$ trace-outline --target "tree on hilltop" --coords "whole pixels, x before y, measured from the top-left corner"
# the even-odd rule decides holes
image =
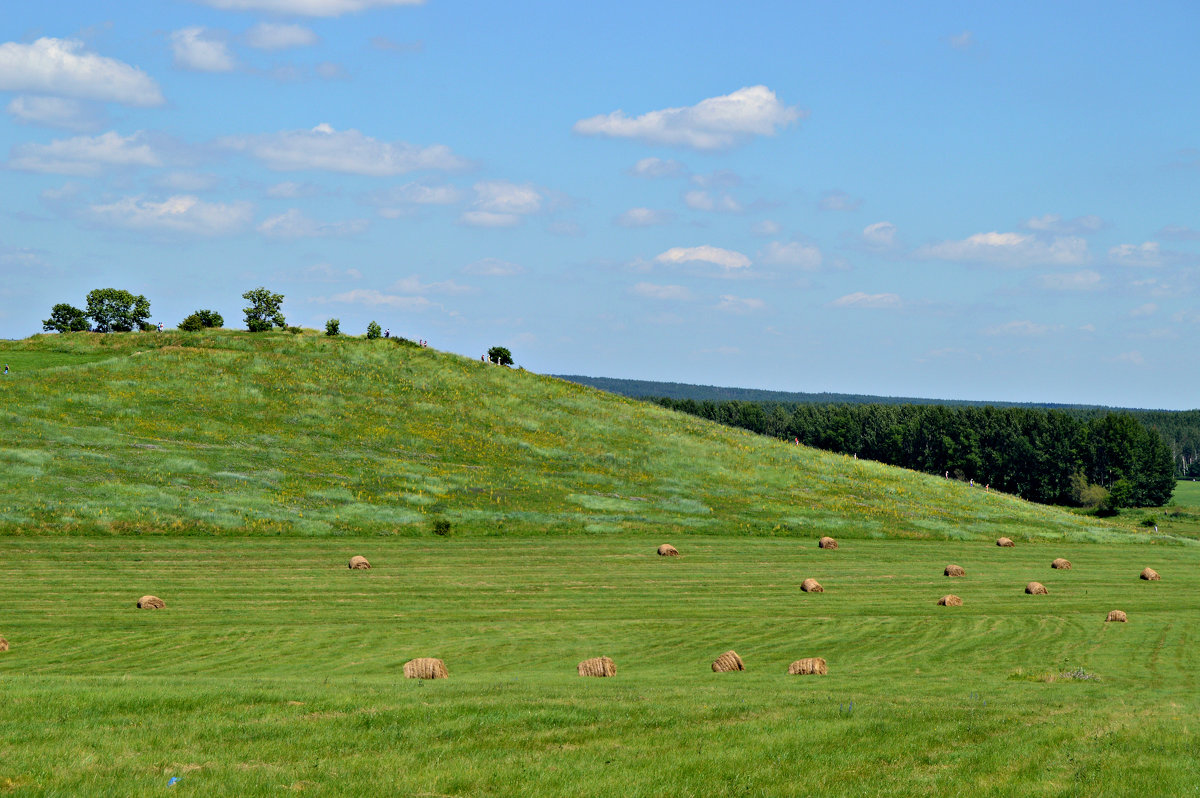
[[[93,320],[96,332],[128,332],[134,329],[141,331],[149,329],[150,303],[143,295],[134,295],[128,291],[114,288],[93,289],[87,296],[86,316]]]
[[[60,303],[53,306],[51,317],[43,322],[43,331],[55,331],[62,333],[89,330],[86,313],[82,310],[66,303]]]
[[[247,329],[252,332],[261,332],[271,330],[273,326],[282,329],[286,327],[286,321],[280,309],[284,295],[272,293],[264,287],[259,287],[243,293],[243,298],[249,301],[250,305],[244,309]]]
[[[507,366],[514,363],[510,350],[507,347],[495,346],[488,350],[487,356],[489,361],[495,364]]]
[[[178,329],[191,332],[198,331],[205,328],[219,328],[223,326],[223,317],[218,313],[214,311],[206,309],[202,309],[194,312],[179,323]]]

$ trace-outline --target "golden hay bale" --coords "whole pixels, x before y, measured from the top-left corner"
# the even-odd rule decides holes
[[[953,606],[962,606],[963,602],[961,598],[953,594],[949,594],[944,596],[938,600],[937,605],[950,607]]]
[[[795,661],[788,667],[788,675],[827,675],[827,664],[825,658],[815,657],[813,658],[806,658]]]
[[[372,567],[365,557],[355,555],[349,560],[348,568],[354,570],[366,570]]]
[[[719,673],[724,672],[741,671],[745,670],[744,664],[739,655],[735,652],[731,650],[724,653],[717,658],[712,664],[712,670]]]
[[[819,593],[823,593],[824,591],[823,587],[814,578],[806,578],[801,585],[801,590],[805,592]]]
[[[1056,558],[1051,565],[1052,569],[1063,570],[1071,570],[1072,567],[1071,562],[1063,558]]]
[[[1034,582],[1029,582],[1025,588],[1025,593],[1032,595],[1048,595],[1048,591],[1042,583]]]
[[[613,660],[606,656],[587,659],[579,663],[577,667],[578,676],[597,677],[610,677],[616,675],[616,666]]]
[[[9,645],[8,641],[4,638],[0,636],[0,652],[5,652],[9,650]]]
[[[161,599],[155,596],[147,595],[140,598],[137,602],[136,606],[140,609],[161,609],[165,608],[165,602]]]
[[[944,575],[948,577],[961,577],[965,576],[965,571],[961,566],[954,564],[948,564],[944,570]]]
[[[1147,567],[1141,572],[1140,577],[1142,580],[1153,581],[1159,581],[1160,577],[1158,573],[1152,569]]]
[[[448,678],[449,674],[445,664],[441,659],[433,658],[416,658],[404,664],[403,669],[405,678],[428,679]]]
[[[1123,623],[1127,622],[1127,616],[1124,611],[1116,610],[1111,610],[1106,617],[1106,622],[1118,622]]]
[[[1013,541],[1009,538],[1005,537],[1000,537],[996,542],[997,547],[1014,547],[1015,545]]]
[[[658,547],[657,552],[658,556],[679,556],[678,550],[673,546],[669,544],[663,544]]]
[[[819,543],[819,548],[824,549],[838,549],[838,542],[832,537],[825,536],[820,538]]]

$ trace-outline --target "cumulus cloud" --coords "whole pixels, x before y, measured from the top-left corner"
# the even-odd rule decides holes
[[[687,169],[681,162],[671,159],[662,159],[655,157],[648,157],[640,160],[630,169],[630,174],[641,177],[650,178],[664,178],[679,177],[687,174]]]
[[[988,335],[999,336],[1014,336],[1035,337],[1044,335],[1056,328],[1049,325],[1040,324],[1027,320],[1015,320],[987,328],[983,332]]]
[[[799,242],[790,242],[786,243],[775,241],[768,244],[759,256],[760,260],[768,263],[795,267],[808,271],[818,270],[821,266],[823,261],[822,252],[816,246]]]
[[[170,36],[175,65],[184,69],[207,72],[225,72],[232,71],[236,65],[235,59],[223,37],[223,33],[198,26],[194,26],[174,31]]]
[[[690,208],[695,210],[737,213],[742,211],[742,207],[732,196],[723,193],[717,197],[704,190],[693,190],[684,193],[684,202]]]
[[[495,258],[485,258],[473,262],[463,267],[462,271],[466,274],[481,276],[504,277],[518,275],[524,273],[524,268],[518,264]]]
[[[686,287],[678,285],[661,285],[645,282],[639,282],[630,289],[631,293],[638,296],[653,299],[675,301],[686,301],[692,299],[692,294]]]
[[[54,141],[48,144],[27,143],[14,147],[8,164],[11,168],[26,171],[79,176],[93,176],[113,167],[161,166],[161,160],[141,131],[122,138],[115,130],[94,137],[80,136]]]
[[[239,232],[251,222],[253,207],[247,202],[223,203],[208,203],[190,195],[175,195],[161,202],[144,200],[140,197],[127,197],[112,203],[92,205],[89,209],[90,216],[98,221],[136,230],[159,230],[204,235],[219,235]]]
[[[755,136],[770,136],[803,117],[798,108],[784,106],[769,88],[759,85],[744,88],[727,95],[706,99],[694,106],[663,109],[631,118],[620,110],[604,115],[599,115],[578,121],[572,129],[578,134],[637,139],[647,143],[690,147],[701,150],[727,149],[742,143]]]
[[[890,249],[896,245],[897,226],[887,221],[881,221],[866,226],[861,233],[861,239],[867,246],[878,249]]]
[[[0,44],[0,90],[37,93],[113,102],[133,106],[158,106],[165,100],[156,82],[141,70],[117,60],[86,52],[82,41],[48,38],[41,38],[30,44],[11,42]]]
[[[717,265],[727,270],[738,270],[750,266],[751,262],[747,256],[739,252],[706,245],[688,248],[678,247],[672,248],[656,256],[655,261],[660,263],[671,264],[680,264],[690,262],[705,262]]]
[[[251,47],[258,49],[272,51],[314,45],[318,40],[317,35],[310,29],[300,25],[283,23],[263,23],[256,24],[245,33],[245,41]]]
[[[669,211],[640,207],[628,209],[614,220],[615,224],[625,227],[647,227],[665,224],[671,221],[674,215]]]
[[[719,311],[743,314],[754,312],[766,308],[766,304],[762,299],[738,297],[733,295],[722,295],[718,303],[715,307]]]
[[[478,182],[473,187],[475,195],[471,210],[463,213],[459,219],[464,223],[472,226],[485,227],[512,227],[519,223],[524,216],[538,212],[542,208],[543,199],[538,190],[530,184],[520,184],[499,180]]]
[[[88,131],[96,129],[99,125],[99,119],[85,104],[75,99],[30,95],[21,95],[13,99],[7,106],[7,111],[17,122],[78,131]]]
[[[1016,267],[1037,264],[1066,265],[1078,265],[1088,260],[1087,242],[1080,237],[1070,236],[1055,237],[1048,242],[1036,236],[1017,233],[988,232],[976,234],[962,240],[946,241],[918,248],[913,255],[920,258]]]
[[[324,303],[360,304],[370,307],[385,307],[403,310],[416,311],[425,310],[436,305],[425,297],[391,294],[386,294],[375,289],[356,289],[327,297],[315,297],[313,302]]]
[[[902,306],[902,300],[898,295],[891,293],[870,294],[863,292],[856,292],[842,296],[829,304],[834,307],[844,307],[877,309],[896,308]]]
[[[1105,225],[1103,220],[1099,216],[1089,215],[1066,219],[1057,214],[1045,214],[1045,215],[1028,219],[1023,225],[1026,229],[1038,232],[1059,235],[1079,235],[1097,232],[1103,229]]]
[[[296,170],[321,170],[370,176],[393,176],[419,170],[453,170],[465,167],[467,163],[442,144],[422,148],[403,142],[384,142],[365,135],[354,129],[338,131],[326,123],[309,130],[284,131],[274,134],[223,137],[217,141],[219,145],[232,150],[245,153],[263,162],[268,168],[279,171]]]
[[[1038,281],[1042,287],[1050,290],[1067,291],[1086,291],[1095,290],[1101,287],[1102,279],[1100,274],[1091,270],[1082,270],[1077,272],[1065,273],[1047,274],[1039,276]]]
[[[244,11],[260,11],[298,16],[323,17],[335,17],[350,13],[354,13],[376,8],[423,4],[424,0],[196,0],[206,5],[223,10]]]
[[[818,204],[820,209],[825,211],[842,212],[847,212],[857,210],[861,205],[863,201],[859,198],[855,198],[843,191],[839,190],[832,190],[824,192]]]
[[[323,222],[309,218],[298,209],[292,208],[282,214],[271,217],[262,222],[256,229],[261,233],[272,238],[307,238],[344,236],[362,233],[367,229],[368,224],[366,220],[361,219],[336,222]]]

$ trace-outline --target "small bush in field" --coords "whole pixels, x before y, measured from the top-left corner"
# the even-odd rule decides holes
[[[451,531],[452,525],[450,521],[444,518],[438,518],[433,521],[432,526],[432,530],[435,535],[444,536],[448,536]]]
[[[327,321],[325,327],[325,334],[328,336],[336,336],[340,335],[340,319],[332,318]]]
[[[373,320],[368,324],[366,336],[369,340],[372,340],[380,338],[382,334],[382,329],[378,323]]]
[[[223,326],[223,317],[218,313],[214,311],[206,309],[202,309],[194,312],[179,323],[178,329],[191,332],[198,331],[205,328],[219,328]]]

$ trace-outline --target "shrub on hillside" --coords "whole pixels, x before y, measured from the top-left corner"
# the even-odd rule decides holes
[[[380,338],[382,334],[382,328],[378,323],[373,320],[368,324],[366,335],[367,339],[372,340]]]
[[[85,312],[66,303],[60,303],[53,306],[51,317],[43,322],[43,331],[56,331],[60,333],[80,331],[87,331],[89,327]]]
[[[510,350],[507,347],[495,346],[488,350],[487,356],[489,361],[495,364],[508,366],[514,363]]]
[[[326,336],[336,336],[340,335],[340,319],[332,318],[326,321],[325,332]]]
[[[219,328],[223,326],[223,317],[218,313],[214,311],[206,309],[202,309],[194,312],[179,323],[178,328],[179,330],[192,332],[207,328]]]
[[[287,328],[286,321],[280,308],[284,295],[272,293],[264,287],[259,287],[243,293],[243,298],[249,301],[250,305],[243,309],[245,314],[245,322],[249,331],[254,332],[270,331],[274,326],[283,329]]]

